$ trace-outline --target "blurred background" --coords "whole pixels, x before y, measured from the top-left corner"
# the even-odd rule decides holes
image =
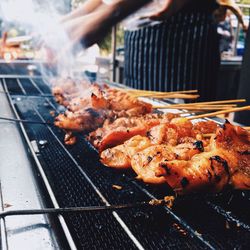
[[[99,79],[124,83],[124,31],[123,24],[121,23],[112,29],[101,43],[97,44],[86,50],[81,49],[74,57],[74,64],[73,73],[79,76],[86,75],[92,80]],[[217,99],[234,98],[238,89],[239,77],[245,45],[245,33],[240,26],[236,17],[228,10],[225,20],[218,20],[218,26],[217,30],[220,37],[220,47],[221,59],[218,89],[215,94]],[[0,21],[0,33],[1,41],[0,56],[4,61],[23,60],[36,60],[45,61],[53,55],[49,55],[51,51],[41,47],[34,38],[34,28],[25,25],[17,20],[10,19],[2,17]],[[60,14],[65,14],[78,7],[85,0],[70,0],[58,1],[54,0],[49,2],[52,9]],[[249,26],[250,6],[250,0],[238,0],[237,3],[243,12],[245,24]]]

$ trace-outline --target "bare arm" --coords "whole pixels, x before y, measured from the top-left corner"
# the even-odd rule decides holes
[[[150,1],[151,0],[120,0],[110,4],[104,4],[99,8],[93,12],[87,15],[80,17],[76,18],[65,23],[65,27],[67,31],[69,36],[72,40],[73,43],[81,42],[85,48],[102,39],[108,30],[110,28],[117,23]]]
[[[152,1],[150,0],[114,0],[109,4],[100,4],[93,12],[89,12],[89,14],[67,21],[65,25],[67,32],[73,43],[81,42],[85,48],[101,40],[110,28],[117,23],[146,4]],[[180,10],[187,4],[194,0],[165,0],[161,10],[156,13],[152,14],[146,17],[155,20],[162,20],[166,19],[170,17]]]

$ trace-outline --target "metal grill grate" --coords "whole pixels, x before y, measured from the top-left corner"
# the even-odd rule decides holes
[[[137,248],[142,249],[191,249],[210,249],[247,248],[250,243],[250,231],[249,227],[250,217],[248,211],[250,207],[249,192],[237,192],[233,191],[211,198],[194,199],[177,202],[173,210],[160,208],[150,209],[132,209],[118,212],[86,213],[74,215],[64,216],[66,222],[77,247],[82,248],[113,249]],[[67,148],[62,144],[63,138],[63,132],[55,127],[50,128],[43,125],[26,124],[25,128],[30,140],[45,140],[49,143],[39,147],[39,152],[36,156],[40,162],[54,193],[60,207],[94,205],[128,203],[145,200],[154,197],[161,198],[171,192],[165,187],[155,187],[146,185],[134,179],[133,172],[120,172],[103,167],[98,160],[98,155],[82,136],[76,145]],[[52,99],[39,97],[33,98],[21,95],[38,94],[48,94],[49,90],[42,78],[24,78],[20,79],[12,78],[7,78],[1,80],[7,90],[14,94],[12,100],[21,118],[35,120],[54,121],[48,112],[58,107]],[[122,186],[122,190],[116,190],[112,188],[113,183]]]

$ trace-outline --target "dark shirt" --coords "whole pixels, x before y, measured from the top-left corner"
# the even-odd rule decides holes
[[[187,4],[187,6],[183,9],[186,11],[206,11],[210,12],[214,10],[218,7],[218,4],[213,0],[194,0]]]

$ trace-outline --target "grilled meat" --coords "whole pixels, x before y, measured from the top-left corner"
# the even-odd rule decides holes
[[[216,135],[211,144],[211,148],[222,150],[228,165],[230,176],[230,183],[234,188],[239,189],[250,189],[250,137],[248,131],[238,126],[234,126],[227,121],[222,128],[218,129]]]
[[[196,140],[197,134],[197,124],[195,132],[188,134],[186,130],[180,130],[178,135],[177,125],[174,130],[172,124],[161,124],[152,128],[150,132],[151,137],[139,136],[135,136],[121,145],[106,150],[101,153],[101,160],[106,166],[117,168],[129,168],[131,166],[138,176],[137,178],[147,183],[158,184],[166,183],[176,192],[182,194],[192,192],[208,191],[209,192],[219,192],[229,185],[233,186],[236,189],[250,189],[250,142],[248,132],[240,127],[234,126],[227,122],[222,128],[217,128],[216,133],[211,139],[209,144],[205,147],[203,141]],[[214,130],[212,123],[208,124],[203,123],[207,132],[209,126],[212,124],[208,131]],[[200,131],[204,131],[200,123]],[[172,142],[173,137],[178,144]],[[174,136],[169,134],[171,130]],[[169,138],[169,144],[166,139]]]
[[[55,120],[54,124],[58,127],[67,131],[83,132],[84,131],[86,132],[95,130],[98,127],[102,125],[105,120],[108,116],[108,112],[98,110],[91,108],[87,108],[81,112],[74,113],[69,111],[64,113],[65,114],[59,114],[55,119]]]
[[[196,154],[200,152],[193,143],[185,143],[184,144],[180,144],[174,147],[167,145],[160,144],[162,145],[155,145],[145,149],[139,152],[132,157],[131,162],[131,166],[138,176],[138,178],[142,180],[147,183],[151,183],[155,184],[162,183],[166,182],[165,178],[165,174],[168,174],[168,170],[167,163],[176,159],[178,159],[178,162],[185,160],[189,160]]]
[[[138,116],[146,114],[152,112],[152,105],[144,102],[142,102],[120,90],[114,90],[107,87],[103,88],[97,85],[91,85],[88,90],[84,91],[84,96],[72,98],[67,105],[67,110],[64,114],[60,114],[55,120],[55,125],[68,131],[88,132],[96,129],[101,126],[106,119],[112,120],[118,117],[123,117]]]
[[[109,148],[105,150],[100,154],[101,162],[105,165],[109,167],[120,169],[130,168],[131,166],[131,157],[137,153],[138,152],[152,145],[152,144],[149,138],[138,135],[137,135],[124,142],[124,144],[119,145],[113,148]]]
[[[197,134],[192,132],[192,123],[186,119],[180,118],[175,118],[167,123],[163,123],[159,125],[151,124],[154,125],[150,130],[146,130],[147,126],[144,125],[145,130],[140,130],[138,129],[130,130],[142,136],[137,136],[133,137],[129,140],[124,142],[124,144],[111,148],[104,150],[101,154],[101,159],[104,165],[116,168],[126,168],[130,167],[131,163],[131,157],[136,153],[144,149],[139,146],[141,143],[146,146],[165,144],[163,145],[175,146],[175,152],[178,159],[178,155],[183,155],[186,150],[186,154],[192,153],[192,151],[194,148],[196,153],[203,151],[205,146],[208,144],[208,140],[196,140]],[[109,145],[114,142],[112,137],[118,138],[115,142],[121,142],[126,137],[122,137],[122,132],[119,133],[121,126],[117,123],[118,127],[114,129],[112,127],[108,127],[108,134],[107,139],[111,141]],[[107,145],[105,138],[100,132],[100,143]],[[123,160],[119,160],[119,164],[116,165],[117,161],[115,158],[119,155],[119,159],[127,159],[123,161],[126,165],[121,165],[122,161]],[[118,132],[114,133],[112,132],[119,128]],[[94,132],[100,131],[104,130],[102,128]],[[143,134],[139,134],[139,132],[143,132]],[[137,146],[137,150],[133,149]],[[170,114],[167,115],[170,117]],[[146,140],[146,144],[144,143]],[[146,119],[142,120],[145,121]]]
[[[196,154],[189,159],[181,159],[167,160],[162,157],[161,161],[154,162],[155,166],[144,167],[142,160],[150,153],[145,150],[135,155],[132,159],[132,167],[136,166],[137,174],[147,176],[149,174],[153,177],[153,169],[156,178],[165,178],[165,182],[175,191],[182,194],[184,193],[201,191],[216,192],[222,191],[225,186],[230,185],[237,189],[250,189],[250,158],[249,154],[250,150],[249,137],[248,133],[241,128],[226,123],[223,128],[218,128],[215,136],[211,140],[209,147],[207,147],[208,152],[203,152]],[[142,179],[147,182],[149,182],[147,178]]]
[[[219,151],[211,151],[194,155],[191,159],[187,160],[174,160],[166,162],[162,160],[159,164],[159,170],[155,173],[157,177],[164,177],[167,184],[177,193],[184,193],[201,191],[216,192],[220,191],[228,184],[229,180],[229,174],[226,166],[226,162],[223,154]]]
[[[123,143],[127,140],[136,135],[146,136],[149,130],[153,127],[161,123],[169,123],[173,118],[177,116],[177,115],[169,113],[167,114],[148,114],[143,116],[135,117],[124,117],[116,119],[112,124],[108,122],[104,124],[102,128],[99,128],[95,131],[89,134],[88,138],[90,141],[100,152],[106,149]]]

